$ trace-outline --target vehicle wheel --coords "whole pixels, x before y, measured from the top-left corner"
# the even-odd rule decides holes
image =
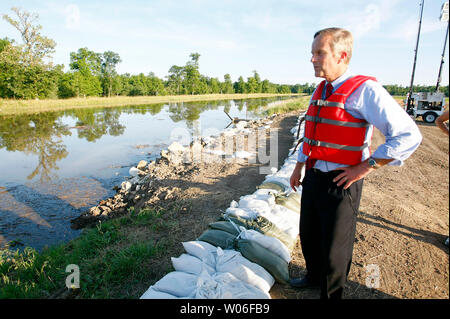
[[[426,113],[422,115],[422,119],[423,117],[424,122],[429,123],[434,123],[437,117],[438,117],[436,113],[432,112],[426,112]]]

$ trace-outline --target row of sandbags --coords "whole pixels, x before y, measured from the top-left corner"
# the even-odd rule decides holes
[[[296,192],[290,189],[289,179],[296,162],[296,153],[287,158],[280,171],[273,170],[273,174],[267,175],[264,181],[253,194],[242,196],[238,202],[233,201],[218,221],[209,224],[208,228],[195,240],[182,243],[186,253],[171,259],[174,271],[170,272],[153,285],[142,295],[141,299],[179,298],[196,299],[265,299],[270,298],[269,291],[275,282],[286,283],[289,279],[288,267],[299,230],[300,196],[301,188]],[[297,132],[298,126],[293,128],[291,132]]]

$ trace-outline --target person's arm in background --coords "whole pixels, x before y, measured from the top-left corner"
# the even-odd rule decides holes
[[[442,131],[448,135],[449,135],[449,129],[444,122],[449,121],[449,111],[446,111],[436,119],[435,123]]]

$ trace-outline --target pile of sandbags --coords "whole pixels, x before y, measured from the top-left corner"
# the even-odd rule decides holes
[[[267,175],[264,181],[253,194],[242,196],[238,201],[233,201],[220,219],[212,223],[196,240],[182,243],[186,253],[176,258],[172,257],[172,264],[175,271],[169,273],[153,285],[142,295],[140,299],[155,298],[200,298],[259,299],[270,298],[269,291],[275,282],[286,283],[289,279],[288,267],[299,231],[300,197],[301,188],[295,191],[290,188],[289,179],[296,162],[297,153],[288,157],[280,170],[272,169],[273,174]],[[292,129],[291,133],[298,132],[298,126]]]
[[[244,258],[240,252],[233,250],[225,250],[202,241],[183,242],[186,253],[171,259],[175,271],[169,273],[153,285],[142,295],[140,299],[180,298],[203,299],[270,299],[269,291],[275,281],[271,274],[261,266]]]

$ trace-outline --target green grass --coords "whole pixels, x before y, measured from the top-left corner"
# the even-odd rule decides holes
[[[259,93],[255,94],[216,94],[194,95],[157,96],[137,96],[133,97],[129,96],[103,97],[72,98],[68,99],[55,99],[33,100],[0,99],[0,115],[9,115],[31,113],[36,113],[48,111],[59,111],[71,109],[99,107],[114,107],[121,106],[144,105],[164,103],[190,102],[199,101],[258,98],[278,96],[289,96],[297,94],[276,94]]]
[[[143,209],[137,214],[132,211],[126,216],[101,223],[93,228],[85,229],[78,238],[68,243],[45,249],[41,253],[29,247],[22,251],[0,250],[0,298],[57,298],[70,290],[66,286],[66,279],[71,273],[66,271],[66,267],[71,264],[79,265],[80,273],[80,288],[72,291],[79,298],[137,298],[144,292],[135,289],[136,285],[146,283],[152,280],[152,272],[149,268],[149,263],[160,256],[171,243],[170,240],[158,240],[152,239],[152,235],[156,230],[168,233],[174,222],[164,218],[165,212],[147,209]]]
[[[267,116],[277,113],[278,114],[285,113],[296,110],[306,110],[308,106],[309,101],[311,97],[310,95],[307,95],[292,99],[281,101],[279,101],[275,103],[271,106],[269,105],[264,112]]]

